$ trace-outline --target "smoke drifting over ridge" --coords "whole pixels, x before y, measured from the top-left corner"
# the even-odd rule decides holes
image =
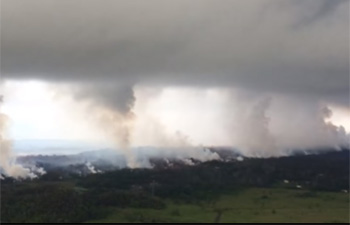
[[[170,147],[176,146],[225,145],[235,146],[248,156],[281,156],[294,149],[349,146],[349,137],[343,127],[325,121],[331,116],[323,111],[329,105],[337,105],[349,109],[349,0],[292,1],[255,0],[249,1],[217,0],[169,1],[158,0],[138,1],[119,0],[115,1],[79,0],[72,1],[58,0],[2,0],[1,15],[1,74],[3,80],[41,80],[57,86],[69,86],[67,94],[73,96],[76,104],[88,102],[88,112],[110,137],[117,148],[123,149],[132,166],[137,166],[137,156],[129,148],[137,143]],[[196,141],[190,143],[175,135],[177,130]],[[142,87],[157,90],[150,96]],[[149,112],[151,105],[160,105]],[[137,141],[147,138],[151,141]],[[170,95],[168,89],[175,91]]]

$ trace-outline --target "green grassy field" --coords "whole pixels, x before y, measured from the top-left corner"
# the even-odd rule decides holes
[[[203,223],[216,222],[268,222],[272,223],[287,222],[302,222],[309,223],[314,222],[327,223],[340,222],[349,223],[349,194],[343,193],[319,192],[311,192],[304,190],[276,189],[262,189],[254,188],[230,194],[222,195],[218,200],[197,204],[177,204],[171,201],[167,201],[167,207],[162,210],[128,208],[124,209],[111,208],[111,214],[103,220],[89,221],[102,223],[115,222],[199,222]]]

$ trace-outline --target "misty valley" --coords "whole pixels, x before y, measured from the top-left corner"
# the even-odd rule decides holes
[[[46,172],[36,178],[17,180],[2,174],[1,187],[1,222],[13,223],[18,222],[139,222],[162,222],[288,222],[349,222],[349,149],[313,151],[299,151],[289,156],[272,158],[252,158],[244,157],[231,149],[217,148],[209,148],[210,151],[218,154],[221,158],[203,162],[191,158],[183,159],[154,157],[149,159],[149,168],[138,168],[132,169],[125,166],[125,160],[121,155],[108,151],[85,152],[74,155],[30,155],[18,157],[18,161],[23,165],[35,164],[39,168]]]

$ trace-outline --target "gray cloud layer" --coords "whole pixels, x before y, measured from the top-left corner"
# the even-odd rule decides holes
[[[174,1],[154,0],[143,1],[113,0],[1,0],[1,73],[5,79],[39,79],[68,82],[113,82],[124,85],[132,85],[136,83],[145,83],[155,85],[226,86],[238,86],[257,90],[296,93],[330,99],[348,104],[349,86],[349,0],[289,1],[254,0],[250,1],[226,0],[178,0]]]

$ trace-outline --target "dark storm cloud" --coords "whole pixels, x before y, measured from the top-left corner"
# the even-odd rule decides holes
[[[98,83],[99,84],[93,84],[85,85],[82,87],[76,87],[70,90],[74,93],[75,98],[79,101],[94,99],[94,104],[102,105],[107,106],[110,108],[123,114],[130,112],[134,105],[136,99],[135,98],[133,88],[130,86],[119,86],[115,84],[111,84],[105,83],[104,84]]]
[[[144,1],[112,0],[70,0],[2,0],[1,15],[1,73],[5,79],[41,79],[58,82],[107,82],[131,86],[137,83],[145,83],[153,85],[224,86],[239,86],[256,90],[295,93],[333,99],[340,102],[347,102],[349,89],[349,1],[338,0],[312,1],[275,1],[193,0],[189,1],[179,0],[174,1],[154,0]]]

